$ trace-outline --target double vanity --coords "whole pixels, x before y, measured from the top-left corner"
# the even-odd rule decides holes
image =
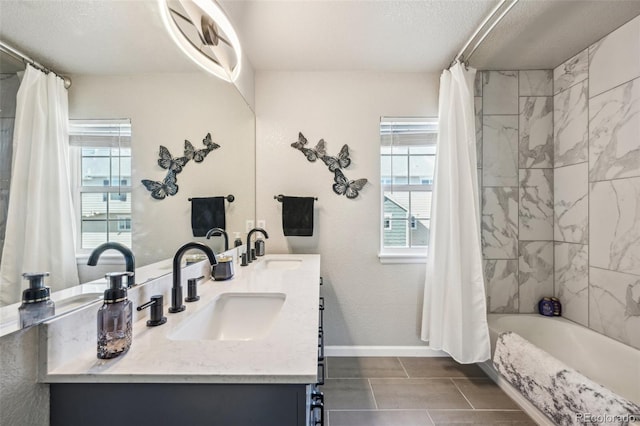
[[[135,307],[141,305],[155,295],[164,295],[166,324],[148,328],[149,310],[133,311],[133,342],[129,351],[114,359],[96,359],[96,314],[101,303],[94,303],[40,324],[40,357],[39,382],[50,384],[50,424],[54,426],[131,424],[246,425],[309,425],[311,384],[318,382],[318,352],[320,255],[267,255],[245,267],[237,267],[235,277],[225,281],[213,281],[210,277],[209,261],[203,261],[184,267],[181,276],[182,285],[186,289],[188,279],[205,275],[198,285],[199,302],[185,303],[187,310],[177,313],[167,313],[173,277],[169,274],[130,289],[129,298]]]

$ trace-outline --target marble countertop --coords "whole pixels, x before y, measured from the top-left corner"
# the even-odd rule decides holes
[[[47,362],[45,351],[41,381],[49,383],[296,383],[312,383],[316,381],[317,367],[317,340],[320,255],[267,255],[245,267],[236,266],[236,275],[228,281],[202,280],[198,286],[199,302],[185,303],[187,310],[175,314],[167,313],[171,298],[165,297],[165,315],[168,319],[167,324],[157,327],[146,327],[146,316],[138,319],[133,325],[133,342],[129,352],[110,360],[97,360],[95,338],[83,346],[84,350],[70,356],[66,354],[62,358],[64,362]],[[210,303],[224,293],[257,293],[284,293],[286,298],[279,314],[268,334],[261,339],[244,341],[224,340],[171,340],[170,335],[193,315],[208,307]],[[64,330],[55,331],[55,327],[45,328],[49,351],[56,351],[55,338],[65,341],[61,334],[68,333],[71,317],[67,317]],[[302,262],[297,269],[270,269],[265,267],[269,259],[298,259]],[[73,339],[89,339],[91,332],[79,333]],[[186,284],[182,291],[186,295]],[[77,320],[82,320],[80,313]]]
[[[51,297],[55,304],[55,316],[66,314],[84,306],[102,299],[103,293],[107,286],[106,279],[102,278],[93,281],[64,289],[52,292]],[[136,268],[136,280],[137,284],[142,284],[172,272],[172,260],[168,259],[152,264]],[[18,302],[13,304],[0,307],[0,337],[17,331],[21,329],[19,319],[18,309],[22,302]]]

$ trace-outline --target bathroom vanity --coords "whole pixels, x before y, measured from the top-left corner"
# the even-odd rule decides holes
[[[133,344],[128,352],[114,359],[102,360],[96,358],[95,316],[100,304],[95,304],[42,324],[40,332],[40,382],[50,383],[51,425],[142,425],[146,424],[231,425],[307,425],[309,420],[309,385],[318,382],[318,348],[320,255],[268,255],[245,267],[238,267],[233,278],[226,281],[202,280],[198,286],[199,302],[187,303],[185,312],[170,314],[165,307],[166,325],[147,328],[148,311],[136,312],[133,328]],[[163,294],[167,302],[172,277],[168,275],[131,290],[129,297],[137,307],[155,294]],[[188,279],[209,272],[205,261],[182,269],[182,281],[185,288]]]

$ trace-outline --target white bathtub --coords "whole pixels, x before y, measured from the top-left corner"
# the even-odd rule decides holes
[[[507,331],[514,332],[595,382],[600,384],[630,401],[640,404],[640,351],[568,320],[556,317],[546,317],[534,314],[489,314],[488,319],[493,354],[498,334]],[[515,388],[507,389],[508,383],[500,378],[489,361],[481,365],[486,372],[540,424],[551,424],[548,419],[523,397],[518,398],[519,394]]]

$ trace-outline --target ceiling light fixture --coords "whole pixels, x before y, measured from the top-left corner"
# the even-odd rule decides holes
[[[194,62],[204,70],[226,81],[234,82],[240,74],[242,53],[240,43],[236,33],[229,19],[219,5],[213,0],[158,0],[163,23],[174,41],[183,52]]]

